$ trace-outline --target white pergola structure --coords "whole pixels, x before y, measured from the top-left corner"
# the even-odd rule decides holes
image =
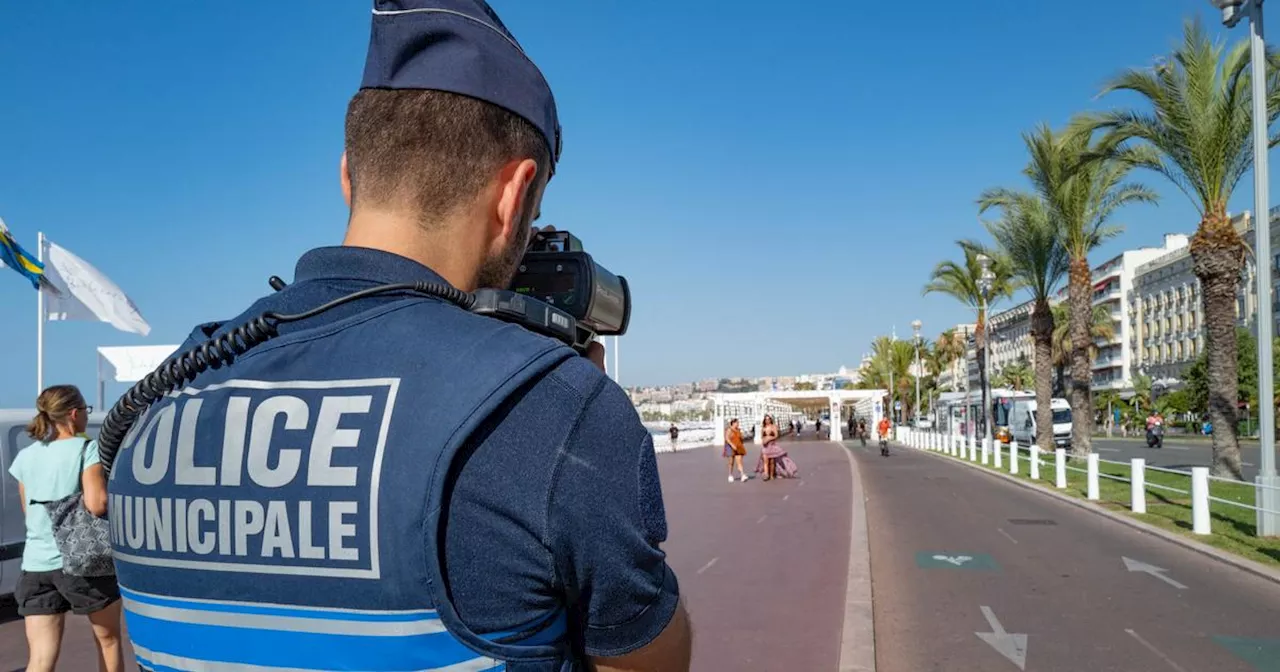
[[[884,412],[882,401],[887,394],[887,390],[788,390],[733,393],[720,393],[713,395],[714,411],[715,445],[724,444],[724,433],[729,419],[737,417],[743,429],[757,427],[767,413],[780,421],[799,413],[826,410],[830,410],[830,441],[843,441],[843,408],[848,408],[859,416],[867,418],[869,427],[875,427]],[[761,442],[760,431],[755,432],[755,442]]]

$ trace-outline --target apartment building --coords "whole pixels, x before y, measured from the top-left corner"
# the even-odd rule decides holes
[[[990,321],[991,330],[990,353],[991,361],[990,370],[994,377],[1007,366],[1022,360],[1031,363],[1034,357],[1034,344],[1031,337],[1031,318],[1033,301],[1027,301],[992,315]]]
[[[1111,338],[1097,341],[1098,351],[1093,364],[1093,390],[1124,389],[1130,387],[1133,374],[1131,342],[1131,325],[1125,314],[1137,269],[1141,266],[1188,245],[1188,236],[1181,234],[1167,234],[1161,247],[1149,247],[1125,251],[1092,269],[1093,293],[1092,303],[1096,307],[1101,306],[1110,313],[1114,333]],[[1068,292],[1065,286],[1055,296],[1055,303],[1067,299]]]
[[[1128,302],[1129,337],[1135,371],[1167,385],[1176,384],[1204,349],[1202,301],[1199,282],[1193,271],[1189,247],[1183,247],[1151,261],[1137,269],[1133,291]],[[1256,268],[1252,258],[1248,258],[1240,279],[1236,307],[1237,325],[1253,327],[1257,309],[1256,282]],[[1251,214],[1246,212],[1233,218],[1233,224],[1253,250],[1256,235]],[[1272,209],[1270,230],[1274,241],[1280,233],[1280,209]],[[1272,264],[1280,264],[1280,254],[1275,254]],[[1273,270],[1272,291],[1276,295],[1275,276]]]

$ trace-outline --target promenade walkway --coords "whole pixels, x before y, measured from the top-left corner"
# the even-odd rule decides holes
[[[719,448],[706,447],[659,455],[658,461],[669,521],[668,561],[676,572],[694,624],[694,670],[701,672],[837,671],[844,617],[852,490],[850,460],[842,446],[815,438],[810,427],[801,438],[784,440],[801,470],[801,479],[728,483]],[[59,671],[82,672],[97,669],[87,620],[70,616]],[[24,668],[26,652],[22,621],[9,606],[0,608],[0,672],[18,672]],[[748,469],[753,467],[758,448],[750,446]]]

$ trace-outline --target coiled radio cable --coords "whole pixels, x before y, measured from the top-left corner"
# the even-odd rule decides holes
[[[99,433],[100,460],[105,471],[109,474],[124,439],[137,420],[151,405],[169,393],[180,389],[191,382],[201,373],[227,365],[251,349],[277,336],[278,325],[307,319],[349,302],[391,292],[405,291],[442,299],[470,311],[475,301],[473,295],[446,284],[418,282],[381,285],[349,294],[302,313],[284,314],[268,311],[167,361],[138,382],[116,402],[105,419]],[[283,288],[283,281],[278,287],[274,275],[272,287],[278,290]]]

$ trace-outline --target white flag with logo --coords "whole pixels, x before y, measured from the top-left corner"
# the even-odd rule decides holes
[[[47,242],[47,253],[45,261],[45,276],[59,293],[45,292],[46,318],[51,321],[78,320],[106,322],[120,330],[146,336],[150,331],[150,326],[141,315],[133,301],[112,281],[91,265],[67,250],[51,242]]]

